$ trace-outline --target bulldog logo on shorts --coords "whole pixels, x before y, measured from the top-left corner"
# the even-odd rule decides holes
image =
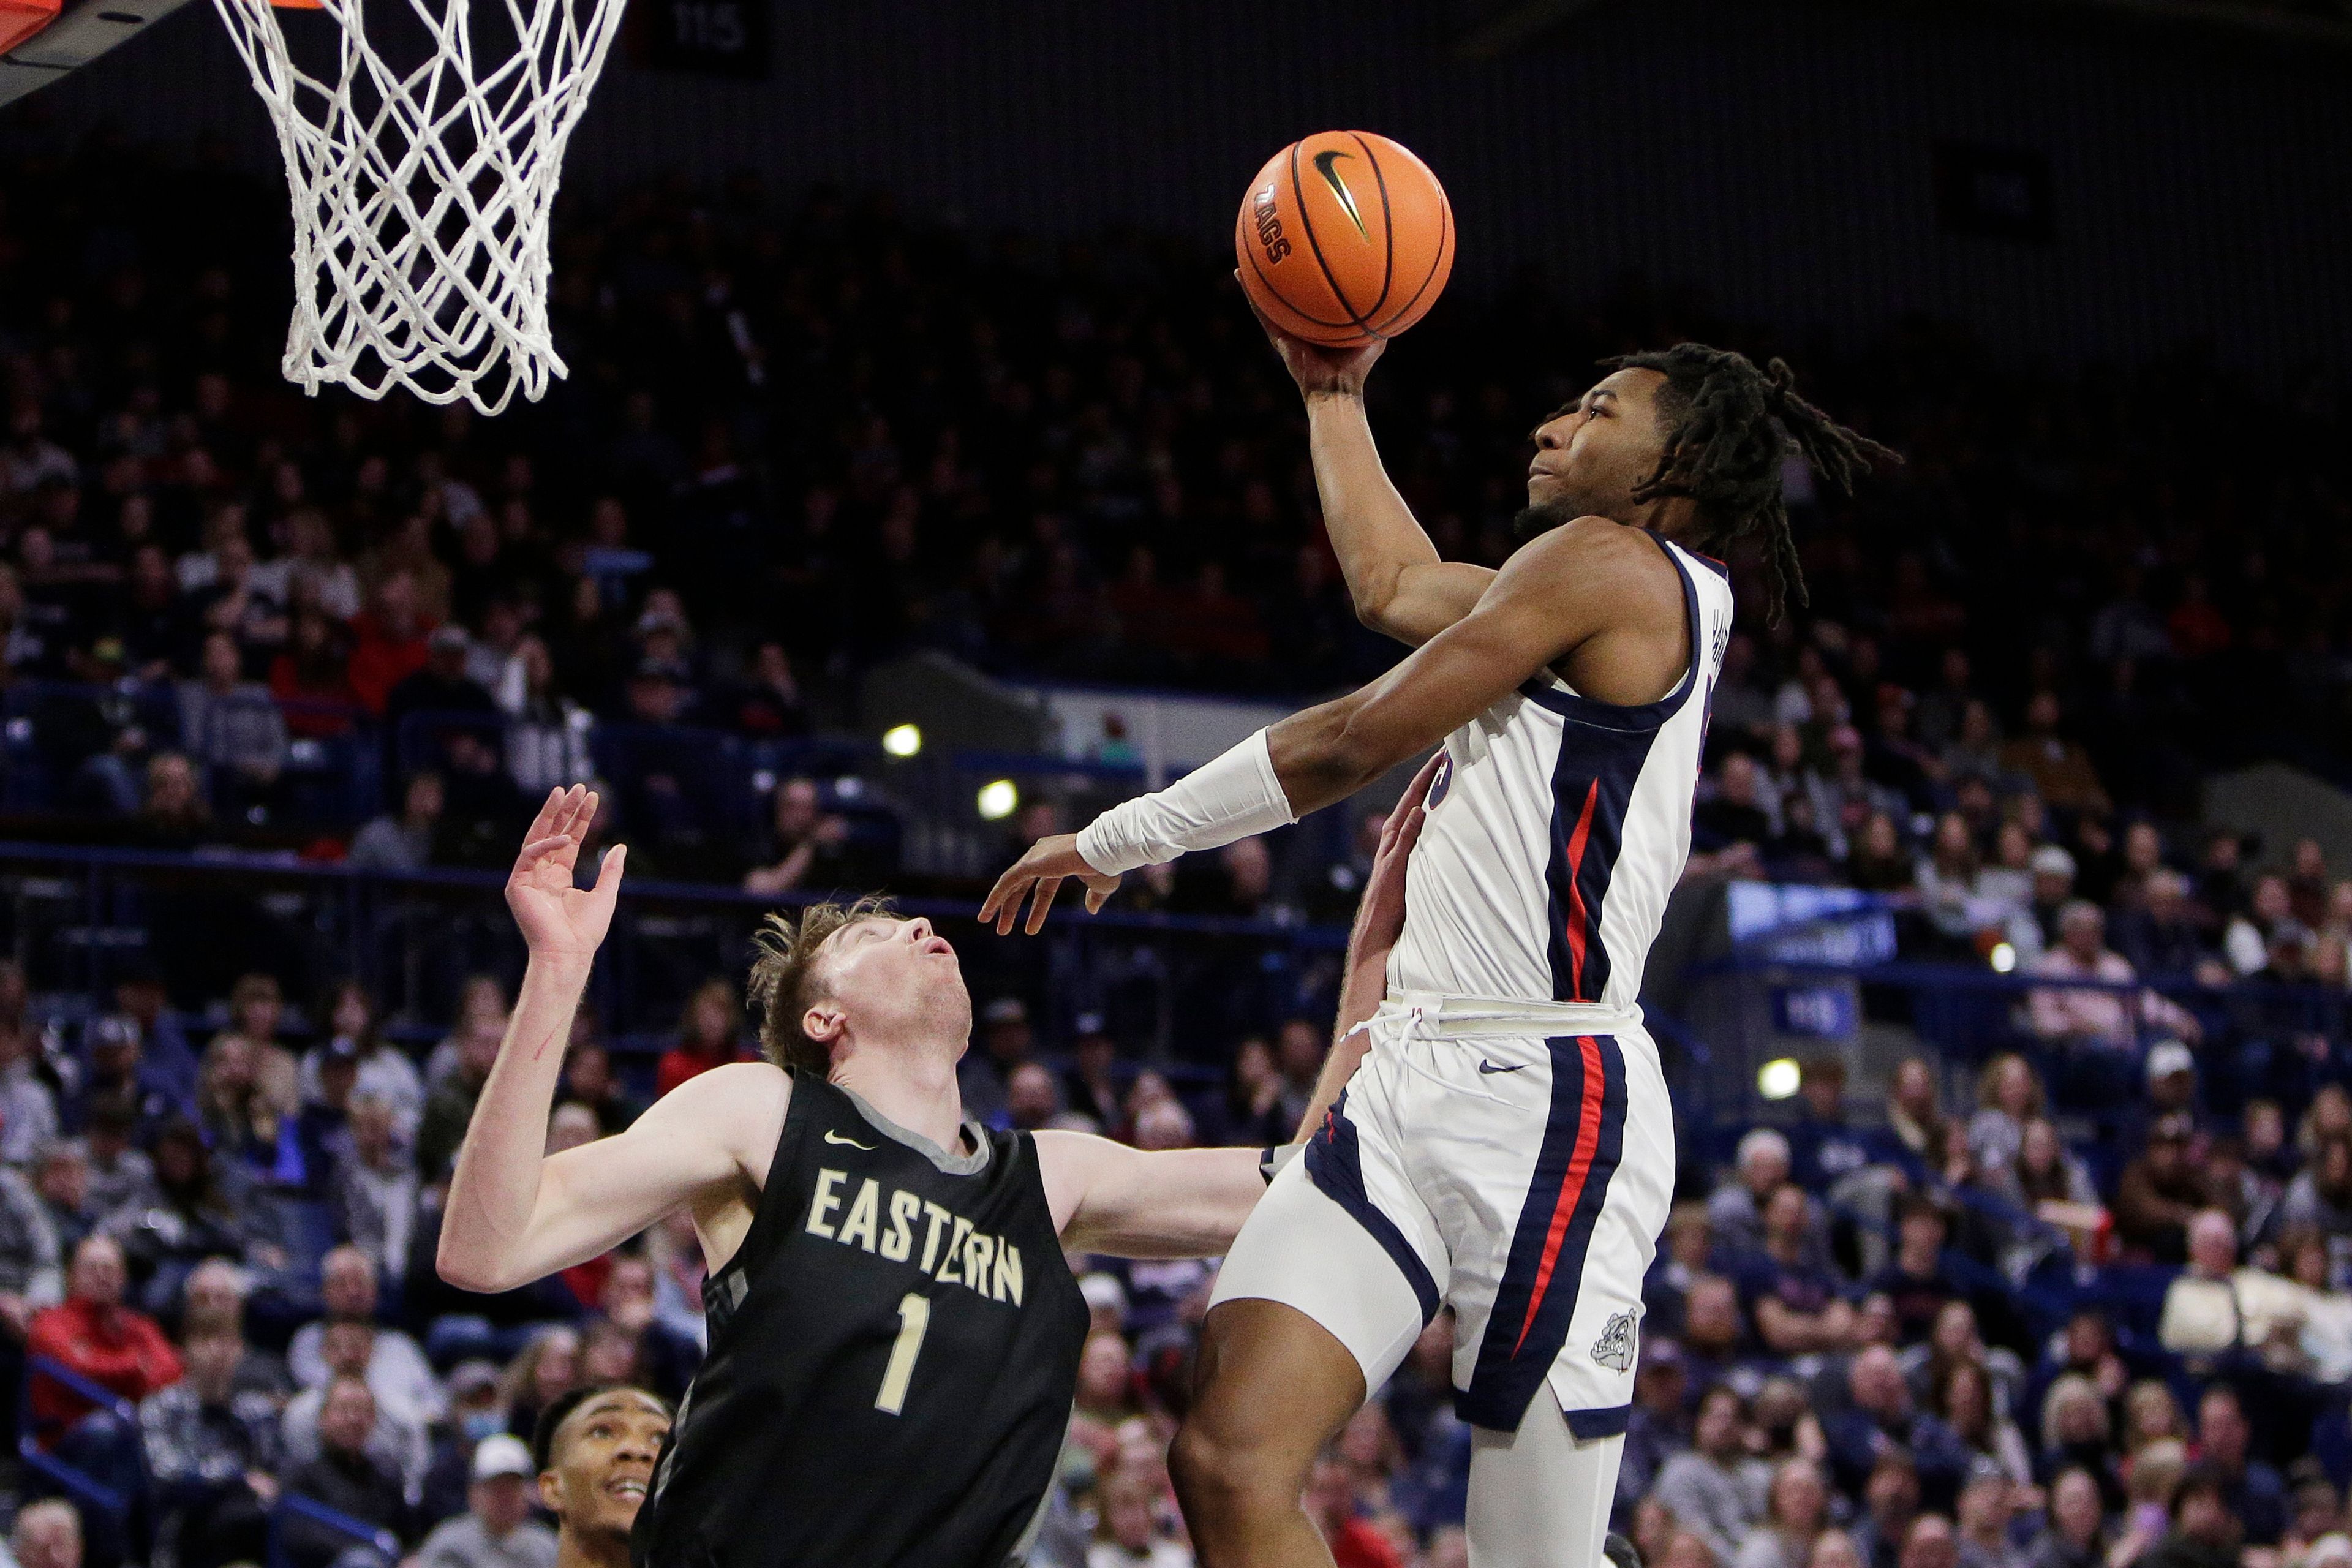
[[[1591,1352],[1592,1358],[1601,1366],[1622,1373],[1633,1367],[1635,1354],[1637,1310],[1633,1308],[1613,1314],[1608,1321]]]

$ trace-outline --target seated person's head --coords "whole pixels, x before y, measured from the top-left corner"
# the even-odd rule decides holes
[[[92,1234],[76,1247],[68,1278],[68,1295],[77,1301],[89,1306],[114,1307],[121,1304],[126,1284],[125,1261],[121,1248],[109,1235]]]
[[[349,1457],[362,1454],[376,1421],[376,1403],[363,1378],[348,1373],[339,1373],[330,1380],[322,1397],[318,1418],[318,1432],[321,1446],[326,1451]]]
[[[329,1319],[374,1319],[376,1315],[376,1265],[356,1246],[338,1246],[318,1266],[318,1291],[326,1303]]]
[[[532,1444],[541,1501],[556,1518],[565,1534],[625,1539],[644,1500],[658,1450],[671,1426],[670,1407],[652,1394],[633,1386],[575,1390],[549,1404],[539,1416]]]

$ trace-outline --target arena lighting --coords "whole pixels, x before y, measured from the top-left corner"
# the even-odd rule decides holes
[[[1801,1083],[1801,1070],[1799,1063],[1794,1058],[1783,1058],[1765,1062],[1758,1071],[1758,1087],[1759,1095],[1769,1101],[1784,1100],[1797,1094]]]
[[[2008,973],[2013,971],[2017,963],[2017,954],[2013,946],[2006,941],[1994,945],[1988,955],[1990,966],[1996,973]]]
[[[976,796],[977,810],[982,819],[992,821],[1001,820],[1012,815],[1019,805],[1019,792],[1011,779],[997,779],[982,786]]]
[[[881,737],[881,745],[886,753],[895,758],[910,758],[919,753],[922,744],[922,735],[919,727],[912,723],[902,723],[886,731]]]

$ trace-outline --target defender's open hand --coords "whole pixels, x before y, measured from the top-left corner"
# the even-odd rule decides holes
[[[593,887],[583,890],[572,885],[579,848],[595,817],[599,796],[581,785],[551,791],[530,826],[506,887],[506,899],[534,957],[586,959],[593,955],[608,931],[622,878],[626,848],[617,846],[606,852]]]
[[[1441,748],[1419,770],[1385,821],[1351,932],[1350,951],[1363,960],[1378,959],[1382,964],[1400,936],[1405,915],[1406,866],[1426,817],[1425,800],[1446,755]]]

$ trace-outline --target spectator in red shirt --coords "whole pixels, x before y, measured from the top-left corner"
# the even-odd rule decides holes
[[[678,1039],[657,1061],[656,1096],[662,1096],[696,1076],[739,1058],[741,1016],[732,985],[725,980],[714,977],[698,988],[690,998],[682,1016]]]
[[[154,1321],[122,1304],[127,1275],[122,1250],[112,1237],[100,1233],[87,1237],[74,1252],[65,1300],[34,1316],[27,1340],[28,1354],[56,1360],[83,1377],[137,1403],[182,1379],[183,1366],[178,1353]],[[90,1401],[47,1379],[35,1384],[33,1401],[37,1419],[68,1424],[91,1410]]]
[[[1357,1510],[1351,1468],[1335,1454],[1327,1454],[1315,1464],[1305,1498],[1306,1510],[1322,1535],[1337,1568],[1403,1568],[1402,1561],[1390,1541]]]
[[[352,621],[353,642],[347,670],[348,682],[354,695],[373,714],[382,715],[393,687],[425,666],[428,655],[427,635],[432,625],[421,609],[415,574],[404,569],[391,573],[376,586],[372,605]]]

